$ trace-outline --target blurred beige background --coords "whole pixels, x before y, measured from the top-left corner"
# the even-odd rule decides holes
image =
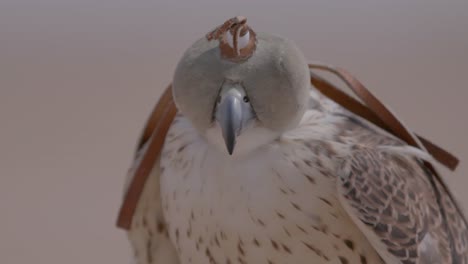
[[[138,0],[131,1],[113,0],[0,0],[0,262],[4,264],[37,263],[129,263],[130,251],[123,231],[116,229],[114,224],[120,201],[125,172],[130,162],[139,131],[163,88],[170,82],[173,69],[182,53],[191,43],[214,27],[235,15],[245,15],[255,30],[274,33],[293,39],[310,59],[319,60],[348,68],[374,91],[417,131],[457,154],[464,162],[455,174],[443,171],[464,206],[468,209],[468,194],[465,187],[468,182],[467,116],[468,112],[468,1],[395,0],[391,1],[190,1],[185,2]]]

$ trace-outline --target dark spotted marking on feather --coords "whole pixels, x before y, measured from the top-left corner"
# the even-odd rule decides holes
[[[316,184],[316,181],[315,180],[312,176],[305,174],[304,175],[310,183],[315,184]]]
[[[361,254],[360,257],[361,264],[367,264],[367,258],[365,256]]]
[[[211,252],[208,247],[207,247],[205,251],[205,254],[208,258],[211,264],[215,264],[217,263],[213,257],[211,253]]]
[[[242,256],[245,256],[245,252],[242,246],[241,242],[240,240],[237,246],[237,248],[239,252]]]
[[[320,159],[316,159],[318,160],[315,160],[315,166],[318,168],[324,168],[322,161]]]
[[[176,243],[178,244],[179,240],[179,230],[177,227],[175,230]]]
[[[284,251],[290,254],[292,254],[292,250],[291,252],[290,248],[283,244],[281,244]]]
[[[294,166],[295,167],[300,171],[301,171],[299,164],[295,161],[292,161],[292,163]]]
[[[227,240],[227,238],[226,234],[222,231],[220,231],[220,235],[222,240]]]
[[[158,220],[157,223],[157,229],[158,233],[163,233],[166,228],[164,223],[160,220]]]
[[[287,191],[282,188],[279,188],[282,193],[286,195],[288,194]]]
[[[349,249],[354,250],[354,245],[353,241],[352,241],[348,239],[345,239],[343,240],[345,244]]]
[[[298,225],[296,225],[297,228],[303,232],[303,233],[308,234],[306,230],[302,227]]]
[[[333,175],[332,175],[329,171],[322,169],[318,171],[323,175],[328,178],[332,178],[335,176]]]
[[[340,238],[342,237],[338,234],[334,233],[331,234],[336,238]]]
[[[195,216],[193,210],[191,212],[191,219],[194,220],[195,220]]]
[[[328,256],[326,256],[323,252],[312,245],[307,243],[307,242],[302,241],[302,242],[308,249],[312,251],[318,256],[323,258],[327,261],[329,261],[330,260]]]
[[[276,212],[277,216],[281,218],[281,219],[285,219],[285,216],[279,212],[277,210]]]
[[[332,206],[332,203],[328,200],[322,197],[319,197],[319,199],[325,203],[330,206]]]
[[[203,238],[200,236],[199,235],[198,242],[198,243],[203,244],[204,242]]]
[[[302,211],[301,207],[295,203],[293,202],[291,202],[291,205],[296,209],[299,211]]]
[[[188,144],[184,144],[177,149],[177,153],[181,153],[190,143],[186,143]]]
[[[348,259],[344,258],[346,257],[340,256],[339,255],[339,259],[342,264],[348,264],[349,263]]]
[[[215,234],[214,238],[215,244],[219,247],[220,247],[220,243],[217,235]]]
[[[259,241],[255,238],[253,240],[254,245],[258,247],[260,247],[260,245]]]
[[[257,219],[257,221],[261,226],[265,226],[265,224],[261,219]]]
[[[279,250],[279,246],[277,242],[271,239],[272,240],[270,240],[272,245],[274,249],[278,251]]]

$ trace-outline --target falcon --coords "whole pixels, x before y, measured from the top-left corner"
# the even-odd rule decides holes
[[[176,67],[169,95],[178,109],[165,137],[153,137],[143,134],[128,179],[128,186],[149,149],[152,141],[161,140],[162,151],[147,170],[148,177],[137,200],[128,233],[134,252],[135,263],[142,264],[235,264],[329,263],[342,264],[367,264],[371,263],[402,264],[468,263],[468,236],[466,221],[455,200],[430,163],[434,159],[429,153],[335,102],[311,84],[311,73],[303,55],[293,42],[278,36],[254,32],[243,17],[233,17],[194,43],[185,53]]]

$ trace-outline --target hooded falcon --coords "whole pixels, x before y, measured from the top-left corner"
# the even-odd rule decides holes
[[[384,263],[394,264],[468,263],[468,236],[466,221],[449,192],[424,164],[428,155],[348,110],[326,97],[311,85],[309,69],[303,55],[291,41],[274,35],[253,32],[243,17],[234,17],[197,41],[185,52],[177,66],[173,77],[172,94],[178,111],[165,138],[160,158],[154,163],[138,202],[128,234],[134,251],[135,263],[142,264],[247,264],[317,263],[358,264]],[[128,175],[133,174],[149,144],[143,141]]]

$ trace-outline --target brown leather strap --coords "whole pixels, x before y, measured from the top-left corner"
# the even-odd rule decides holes
[[[455,170],[459,162],[456,157],[424,138],[414,134],[382,103],[354,77],[350,73],[343,69],[321,64],[309,64],[309,69],[318,69],[327,71],[336,75],[345,82],[350,89],[366,104],[364,105],[336,87],[332,84],[311,72],[311,81],[314,86],[325,95],[350,111],[362,117],[393,134],[406,142],[410,145],[417,147],[426,151],[442,164],[451,170]]]
[[[158,102],[155,106],[151,114],[146,123],[142,134],[137,146],[137,149],[141,149],[146,142],[148,141],[155,131],[155,129],[159,124],[162,118],[165,111],[169,104],[173,103],[171,88],[172,89],[170,84],[163,93],[160,98]]]
[[[129,185],[118,215],[117,226],[124,229],[129,230],[131,225],[132,219],[145,184],[148,177],[162,149],[167,132],[176,114],[177,110],[172,97],[172,90],[170,85],[160,99],[153,111],[147,123],[142,136],[138,145],[138,149],[141,149],[144,144],[149,140],[149,145],[142,157],[141,162],[138,164],[133,177]]]
[[[315,73],[311,72],[311,83],[326,96],[333,100],[347,109],[391,133],[400,138],[409,144],[427,151],[437,160],[454,171],[458,163],[458,159],[446,151],[435,145],[422,137],[416,136],[409,130],[374,96],[356,79],[345,70],[321,64],[310,64],[309,68],[324,70],[333,73],[342,79],[358,96],[366,105],[361,103]],[[153,111],[147,123],[138,145],[139,151],[147,141],[149,145],[142,157],[141,161],[137,166],[128,188],[119,212],[117,223],[118,227],[128,230],[130,228],[133,216],[146,181],[162,149],[165,137],[175,115],[177,110],[172,97],[172,90],[170,85],[161,97]],[[426,166],[433,171],[438,178],[441,178],[432,165],[426,162]],[[446,186],[442,180],[442,183],[447,190]]]

